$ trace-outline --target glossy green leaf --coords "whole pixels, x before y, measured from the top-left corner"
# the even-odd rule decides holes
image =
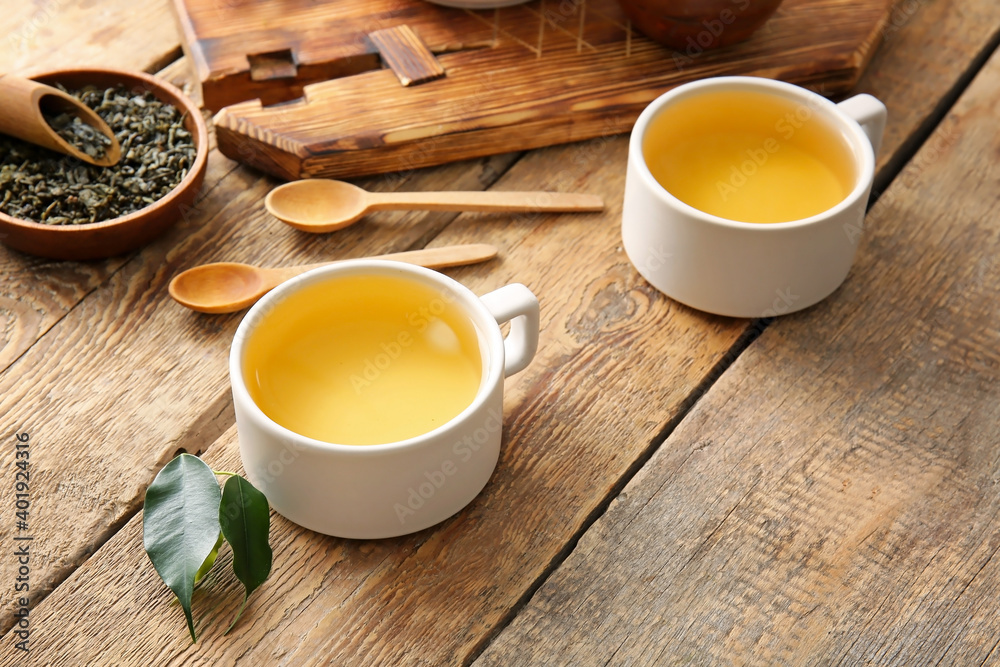
[[[270,573],[272,562],[272,551],[269,545],[269,507],[265,496],[243,477],[236,475],[229,478],[224,485],[219,513],[219,519],[223,534],[232,547],[234,572],[245,588],[245,599],[226,633],[232,629],[242,613],[250,594],[264,582]]]
[[[196,588],[200,582],[211,569],[216,561],[222,544],[224,542],[224,538],[220,530],[215,546],[212,551],[201,566],[196,574],[194,584]]]
[[[145,549],[154,567],[164,582],[177,597],[183,609],[192,639],[197,641],[191,611],[191,598],[197,573],[213,551],[221,529],[219,521],[220,490],[212,469],[197,457],[187,454],[181,454],[168,463],[158,474],[146,492],[143,516],[143,540]]]

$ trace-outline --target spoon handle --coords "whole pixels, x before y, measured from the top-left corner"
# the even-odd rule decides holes
[[[373,259],[398,261],[434,269],[471,264],[489,260],[496,256],[498,252],[497,247],[487,244],[462,244],[456,245],[428,248],[369,257],[364,259]],[[335,260],[337,261],[289,267],[266,269],[268,278],[267,289],[270,289],[285,281],[310,270],[347,260]]]
[[[412,192],[368,193],[369,209],[397,210],[504,212],[534,212],[551,211],[555,212],[600,211],[604,206],[602,198],[596,195],[586,194],[538,191],[532,192],[504,191],[445,191],[441,192]]]

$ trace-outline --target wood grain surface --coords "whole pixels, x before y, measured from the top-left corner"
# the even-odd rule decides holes
[[[724,374],[476,664],[683,664],[855,665],[996,664],[998,659],[1000,572],[1000,460],[996,446],[1000,440],[1000,305],[1000,202],[988,193],[1000,179],[995,111],[1000,102],[1000,57],[997,53],[869,215],[859,260],[845,286],[832,298],[811,309],[776,321]]]
[[[492,48],[476,48],[439,55],[447,76],[419,86],[403,87],[390,70],[373,70],[309,85],[302,99],[271,106],[255,100],[228,106],[215,117],[221,152],[235,158],[237,146],[249,144],[256,150],[246,162],[280,178],[347,177],[394,171],[403,163],[423,167],[515,149],[522,150],[603,136],[611,129],[625,133],[648,103],[672,87],[691,80],[729,74],[760,75],[824,88],[831,93],[844,92],[855,83],[878,43],[892,0],[787,0],[775,16],[748,41],[724,49],[705,51],[697,44],[681,53],[634,33],[616,0],[553,3],[549,1],[507,7],[493,13],[475,13],[488,25],[496,21],[497,44]],[[353,0],[329,0],[314,6],[310,16],[328,13],[349,31],[370,20]],[[443,9],[420,0],[401,0],[390,23],[439,15]],[[266,26],[267,36],[295,34],[294,14]],[[471,13],[449,9],[441,21],[466,20]],[[348,44],[356,51],[364,41],[355,39]]]
[[[787,0],[778,17],[760,31],[749,45],[704,54],[705,38],[694,30],[689,46],[677,52],[656,44],[632,27],[616,0],[539,1],[492,10],[474,11],[449,8],[419,0],[288,0],[278,5],[266,0],[174,0],[173,5],[183,32],[186,49],[198,67],[198,76],[208,107],[216,111],[237,102],[258,99],[266,105],[298,98],[306,85],[379,69],[381,63],[370,35],[380,30],[408,26],[436,53],[466,52],[471,58],[457,61],[463,69],[470,61],[496,74],[496,84],[518,99],[520,109],[533,100],[539,113],[551,113],[544,88],[532,89],[523,84],[535,70],[546,73],[549,88],[555,81],[567,82],[597,107],[603,86],[591,87],[575,73],[590,70],[608,75],[600,81],[613,86],[629,82],[633,91],[643,90],[642,80],[650,77],[649,67],[675,74],[685,70],[692,79],[751,62],[778,68],[785,56],[796,58],[795,74],[815,83],[826,81],[843,89],[855,80],[877,42],[876,35],[892,0]],[[731,9],[705,21],[704,37],[727,30],[734,21],[749,18],[742,2],[733,2]],[[390,98],[422,122],[428,110],[414,105],[403,91],[389,89]],[[468,85],[456,82],[437,85],[438,97],[460,98],[468,93]]]
[[[213,261],[236,261],[272,265],[314,262],[408,249],[453,217],[426,217],[422,223],[406,225],[407,215],[392,213],[379,216],[377,224],[360,224],[334,237],[304,234],[286,227],[263,212],[262,199],[275,183],[243,168],[227,171],[178,225],[124,264],[57,321],[0,376],[0,410],[8,430],[35,430],[41,442],[33,459],[35,474],[33,508],[39,531],[33,581],[41,597],[72,570],[139,508],[143,492],[157,470],[178,450],[203,451],[232,421],[227,370],[227,351],[240,316],[198,316],[177,305],[167,295],[168,280],[185,268]],[[471,189],[481,186],[506,166],[503,157],[471,165],[462,164],[405,178],[395,185],[416,189]],[[7,627],[12,591],[0,592]],[[0,562],[0,581],[16,564],[6,559]],[[369,187],[386,187],[386,182],[372,182]],[[3,461],[4,471],[14,462]]]
[[[0,245],[0,370],[5,369],[87,295],[114,274],[134,253],[100,261],[82,262],[66,262],[30,256]],[[239,166],[216,151],[213,127],[209,124],[209,142],[211,153],[206,172],[205,183],[193,207],[182,212],[189,216],[224,175]],[[176,86],[192,97],[188,64],[181,58],[156,74]],[[134,68],[142,70],[138,64]]]
[[[359,662],[463,661],[477,652],[573,537],[697,384],[745,327],[743,322],[708,318],[671,304],[635,277],[616,245],[621,176],[607,170],[624,161],[624,139],[604,137],[570,147],[531,153],[497,186],[601,191],[613,205],[605,216],[523,217],[382,213],[338,234],[318,238],[288,229],[262,213],[261,197],[275,183],[212,152],[203,200],[174,231],[134,256],[95,265],[45,262],[0,249],[6,322],[0,391],[4,433],[31,430],[39,467],[33,480],[37,561],[32,564],[33,601],[70,576],[49,598],[34,607],[38,661],[60,664],[224,664],[246,652],[258,661],[290,664],[309,655],[342,655]],[[527,282],[543,298],[543,357],[508,385],[505,451],[496,477],[475,505],[442,527],[402,540],[357,543],[321,538],[276,518],[284,545],[275,561],[282,566],[260,592],[232,637],[220,638],[221,619],[231,616],[235,581],[216,574],[205,592],[211,612],[205,642],[191,648],[165,591],[153,579],[137,536],[141,495],[158,467],[178,450],[204,451],[232,464],[232,418],[224,360],[239,315],[220,318],[190,314],[168,300],[165,283],[178,271],[206,261],[234,260],[273,264],[305,262],[418,247],[481,240],[501,246],[502,259],[491,266],[450,272],[480,293],[512,280]],[[934,41],[895,41],[913,52],[894,62],[894,81],[911,69],[926,73],[913,97],[903,85],[882,96],[890,106],[920,109],[906,121],[918,126],[983,45],[983,11],[941,3],[954,30],[967,30],[963,61],[955,55],[939,67],[923,67]],[[467,189],[491,187],[519,156],[507,155],[425,171],[408,170],[362,183],[372,189]],[[3,629],[10,627],[10,590],[1,589]],[[4,664],[19,664],[8,634],[0,654]],[[900,36],[919,25],[928,8],[900,27]],[[0,558],[0,581],[11,580],[11,560]],[[904,133],[886,147],[891,155],[911,134]],[[459,569],[450,556],[461,551],[469,554]],[[645,340],[658,347],[655,355],[641,354]],[[9,477],[11,462],[4,456],[0,474]],[[4,523],[0,535],[6,543],[10,528]]]
[[[179,47],[177,30],[167,4],[161,0],[137,0],[133,2],[108,2],[102,4],[102,23],[83,28],[94,14],[83,0],[52,0],[48,2],[3,2],[5,29],[0,44],[0,72],[28,73],[60,68],[70,65],[127,66],[154,71],[176,56]],[[123,260],[118,258],[102,262],[85,264],[61,262],[29,257],[0,247],[0,369],[4,369],[77,302],[115,271]],[[70,51],[74,54],[71,60],[65,56]]]
[[[91,0],[39,0],[32,2],[18,2],[10,0],[3,3],[4,30],[0,40],[0,72],[30,73],[76,66],[132,67],[153,73],[177,58],[180,53],[177,29],[166,0],[137,0],[127,3],[114,1],[96,3]]]
[[[507,382],[505,401],[505,442],[501,462],[486,491],[467,509],[440,527],[403,540],[353,543],[298,531],[301,541],[273,577],[292,586],[271,601],[279,605],[235,644],[236,636],[216,645],[219,651],[251,652],[262,660],[278,649],[292,665],[320,655],[339,663],[377,661],[393,663],[418,655],[432,663],[460,661],[483,639],[482,628],[496,625],[630,466],[745,328],[745,322],[702,315],[663,299],[634,272],[618,243],[625,139],[530,154],[497,183],[497,189],[523,189],[529,182],[542,189],[578,190],[585,184],[610,202],[605,214],[462,216],[434,239],[434,245],[481,241],[501,247],[501,261],[450,272],[479,294],[518,280],[535,292],[544,305],[539,353],[530,367]],[[143,350],[156,350],[178,375],[189,379],[183,391],[169,376],[148,383],[159,390],[134,389],[120,400],[142,402],[149,445],[171,454],[184,440],[169,441],[169,432],[184,428],[178,416],[193,412],[192,396],[205,400],[228,393],[225,369],[227,337],[203,341],[172,304],[134,304],[127,311],[151,310],[143,318],[146,343],[132,353],[129,368],[147,365]],[[190,652],[187,638],[165,624],[158,639],[167,662]],[[111,632],[150,626],[149,619],[133,608],[128,618],[107,625]],[[149,468],[142,477],[116,461],[112,474],[120,483],[148,483]],[[149,449],[130,459],[153,462],[155,452]],[[57,656],[66,642],[53,636],[51,646]],[[142,560],[141,542],[132,543],[133,557]],[[276,622],[289,624],[276,634],[269,628]],[[376,561],[359,556],[370,550],[379,555]],[[172,335],[169,357],[161,341]],[[281,639],[304,634],[293,646]],[[391,640],[402,633],[410,639],[404,644]],[[108,439],[122,442],[124,434],[115,432]],[[303,603],[310,607],[308,614],[295,610]],[[126,657],[103,656],[116,664]],[[58,625],[38,618],[55,632]],[[128,372],[106,367],[105,374]],[[650,381],[635,382],[635,372]],[[72,460],[73,470],[86,467]],[[259,197],[251,188],[245,196]]]
[[[0,265],[3,269],[0,314],[4,335],[0,357],[5,369],[0,378],[0,406],[4,433],[47,430],[34,463],[32,514],[39,529],[32,571],[32,598],[39,601],[139,509],[144,491],[156,471],[178,450],[201,452],[233,422],[225,359],[239,316],[196,316],[174,303],[167,294],[167,283],[179,271],[201,263],[229,260],[272,265],[307,263],[422,247],[457,214],[384,213],[336,236],[307,235],[287,228],[263,212],[263,196],[278,183],[235,163],[213,150],[200,200],[171,231],[133,256],[92,263],[53,262],[24,255],[0,246]],[[517,157],[501,155],[471,163],[459,163],[431,172],[406,171],[361,183],[372,190],[482,189],[491,185]],[[10,628],[14,588],[0,588],[0,630]],[[188,77],[187,65],[179,62],[163,73],[169,81]],[[0,581],[12,580],[17,562],[0,558]],[[0,488],[0,499],[13,504],[13,487]],[[1,474],[12,475],[14,462],[5,458],[0,465]],[[11,525],[0,525],[0,537],[11,535]],[[92,24],[95,40],[104,24]],[[150,63],[136,62],[133,67],[144,70]]]
[[[378,49],[368,38],[369,33],[408,24],[435,53],[492,46],[497,37],[490,22],[471,13],[411,0],[288,0],[278,4],[264,0],[237,2],[230,0],[171,0],[182,31],[185,48],[197,68],[197,80],[203,92],[207,107],[215,111],[233,103],[254,99],[270,104],[300,97],[305,85],[380,68]],[[269,61],[284,61],[286,65],[279,71],[260,71],[261,54]]]

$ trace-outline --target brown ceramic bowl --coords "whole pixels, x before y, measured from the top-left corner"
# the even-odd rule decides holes
[[[722,47],[748,39],[776,10],[783,0],[618,0],[633,26],[649,37],[679,51],[692,55],[705,50]]]
[[[150,241],[179,220],[183,208],[192,204],[204,178],[209,150],[207,127],[197,106],[173,85],[144,73],[107,69],[66,69],[30,76],[35,80],[48,84],[61,83],[70,89],[89,85],[108,87],[119,84],[151,91],[157,98],[181,110],[185,117],[185,128],[192,133],[197,152],[195,161],[185,178],[169,194],[143,209],[125,216],[101,222],[73,225],[48,225],[16,218],[0,213],[0,241],[12,248],[31,254],[55,259],[82,260],[105,258],[130,251]]]

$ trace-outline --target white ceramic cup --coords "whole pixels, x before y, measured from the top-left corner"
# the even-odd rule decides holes
[[[251,482],[264,493],[275,510],[293,522],[318,532],[345,538],[385,538],[418,531],[446,519],[467,505],[484,488],[498,461],[501,440],[504,378],[525,368],[536,352],[539,328],[539,308],[537,298],[523,285],[511,284],[480,297],[442,273],[404,263],[374,260],[351,260],[312,270],[273,289],[248,312],[236,332],[230,355],[230,371],[242,463]],[[251,398],[244,378],[243,364],[246,342],[279,302],[304,287],[338,278],[361,275],[388,275],[412,280],[431,288],[467,315],[477,332],[483,364],[482,382],[472,403],[453,419],[430,432],[395,443],[357,446],[323,442],[295,433],[267,417]],[[510,321],[510,332],[503,337],[499,324]]]
[[[799,86],[757,77],[718,77],[681,85],[654,100],[639,116],[630,139],[622,220],[623,245],[632,263],[645,279],[671,298],[705,312],[734,317],[769,317],[801,310],[827,297],[843,282],[851,268],[874,176],[875,158],[886,121],[886,108],[873,96],[862,94],[836,104]],[[655,180],[643,156],[643,138],[651,122],[670,105],[692,96],[723,91],[751,91],[783,97],[795,103],[807,122],[822,122],[845,139],[854,163],[855,183],[849,195],[837,205],[817,215],[796,221],[762,224],[729,220],[695,209],[676,198]]]

